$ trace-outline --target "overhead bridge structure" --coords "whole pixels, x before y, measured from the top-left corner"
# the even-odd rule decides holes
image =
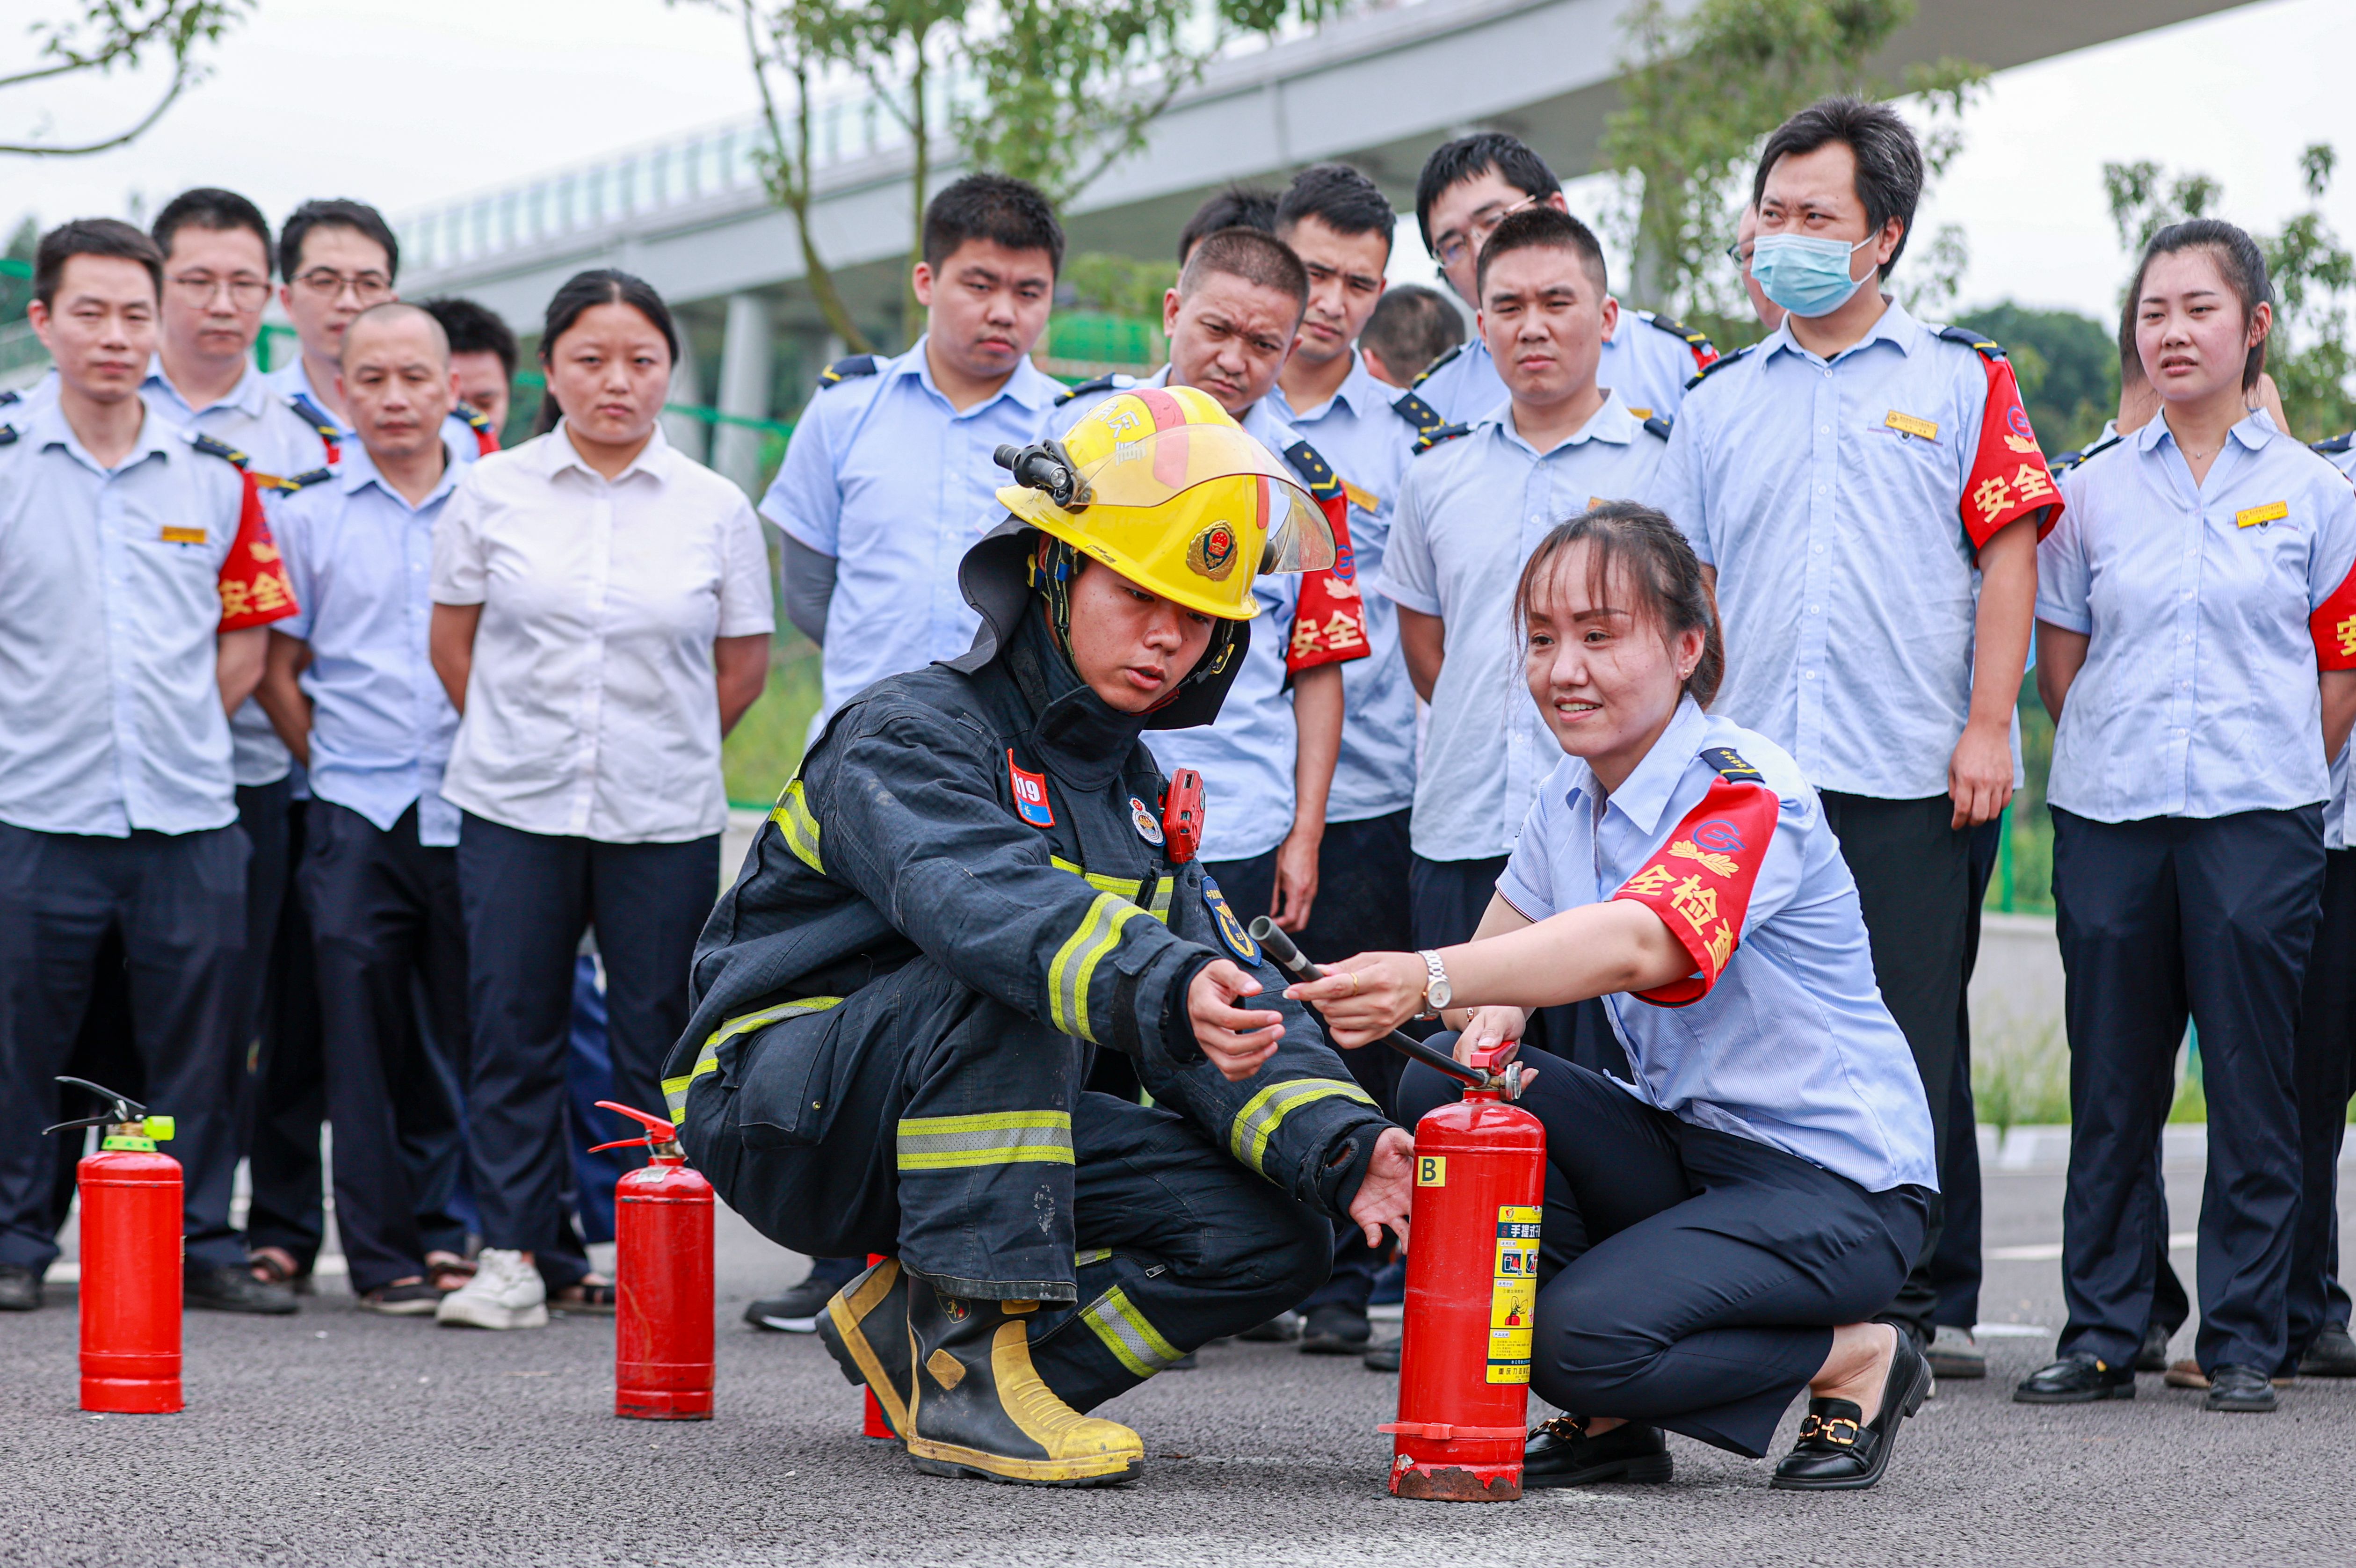
[[[1146,145],[1097,179],[1066,216],[1073,247],[1159,257],[1200,198],[1230,180],[1276,180],[1313,161],[1339,157],[1367,170],[1408,210],[1418,167],[1435,142],[1474,128],[1506,129],[1530,142],[1566,178],[1592,170],[1625,48],[1622,23],[1635,0],[1397,0],[1363,8],[1313,31],[1222,59],[1151,126]],[[616,265],[648,277],[682,311],[691,351],[674,396],[749,421],[797,407],[832,345],[802,283],[801,250],[789,215],[768,203],[755,166],[763,132],[750,119],[465,198],[402,220],[404,294],[466,293],[528,329],[562,281],[584,266]],[[911,146],[880,101],[854,94],[815,103],[816,242],[859,318],[888,342],[911,232]],[[2226,0],[1923,0],[1917,19],[1892,39],[1879,66],[1893,80],[1908,63],[1954,55],[2001,70],[2229,8]],[[760,459],[760,431],[723,423],[712,458],[746,480]],[[952,75],[938,84],[944,108],[963,87]],[[937,172],[955,155],[945,143],[934,150]]]

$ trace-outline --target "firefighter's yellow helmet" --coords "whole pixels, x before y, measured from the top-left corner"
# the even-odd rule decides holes
[[[1282,461],[1243,430],[1212,396],[1197,389],[1146,387],[1120,392],[1092,409],[1056,443],[1001,453],[1020,481],[996,491],[1011,513],[1117,571],[1141,586],[1204,614],[1228,620],[1250,620],[1258,612],[1251,585],[1256,573],[1317,570],[1333,564],[1335,545],[1324,515]]]

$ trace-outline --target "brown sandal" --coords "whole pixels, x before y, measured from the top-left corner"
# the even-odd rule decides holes
[[[583,1279],[552,1293],[549,1297],[549,1305],[559,1310],[593,1315],[613,1315],[616,1310],[616,1288],[613,1282],[591,1278]]]
[[[273,1245],[253,1249],[249,1255],[249,1266],[256,1278],[265,1283],[288,1285],[296,1294],[316,1294],[316,1283],[310,1273],[300,1270],[294,1256],[284,1249]]]
[[[427,1278],[436,1290],[446,1294],[460,1288],[476,1275],[478,1266],[474,1262],[444,1250],[428,1252],[423,1261]]]

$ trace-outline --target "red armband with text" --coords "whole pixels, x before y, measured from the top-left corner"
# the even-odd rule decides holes
[[[2060,519],[2063,507],[2048,465],[2020,399],[2013,369],[2008,359],[1982,357],[1988,386],[1977,448],[1959,510],[1963,524],[1975,547],[1984,546],[1998,531],[2022,517],[2040,512],[2035,530],[2040,541]]]
[[[294,616],[298,610],[282,556],[271,533],[254,478],[241,471],[242,495],[238,529],[232,544],[219,571],[217,585],[223,611],[218,630],[230,632],[265,625]]]
[[[1701,999],[1713,987],[1736,949],[1756,876],[1779,820],[1780,801],[1772,789],[1762,784],[1720,779],[1714,780],[1701,801],[1681,821],[1658,851],[1612,896],[1650,907],[1694,961],[1698,973],[1634,995],[1656,1005],[1681,1006]]]
[[[1336,485],[1334,494],[1316,498],[1333,530],[1336,553],[1333,567],[1303,574],[1286,659],[1288,675],[1311,668],[1365,658],[1370,653],[1363,597],[1355,581],[1355,563],[1347,525],[1348,499]]]
[[[2356,669],[2356,569],[2352,569],[2337,588],[2310,616],[2309,625],[2319,672]]]

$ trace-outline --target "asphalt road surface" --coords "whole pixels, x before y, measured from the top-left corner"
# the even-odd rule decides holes
[[[800,1266],[724,1214],[719,1261],[719,1414],[707,1423],[616,1421],[611,1413],[611,1319],[560,1316],[546,1331],[489,1334],[361,1316],[336,1283],[291,1320],[188,1315],[186,1412],[166,1417],[91,1416],[76,1411],[73,1287],[53,1285],[47,1311],[0,1321],[0,1564],[2332,1564],[2356,1563],[2356,1383],[2309,1380],[2286,1391],[2278,1414],[2220,1415],[2147,1376],[2136,1402],[2054,1411],[2010,1404],[2010,1382],[2048,1358],[2061,1316],[2058,1262],[2059,1173],[1991,1174],[1985,1318],[2015,1330],[1991,1338],[1987,1380],[1947,1383],[1904,1432],[1890,1478],[1872,1493],[1794,1496],[1767,1490],[1768,1466],[1674,1437],[1675,1483],[1536,1493],[1516,1505],[1398,1502],[1382,1486],[1396,1380],[1282,1346],[1225,1344],[1105,1408],[1142,1433],[1151,1462],[1141,1483],[1108,1493],[1035,1490],[920,1477],[892,1448],[858,1438],[859,1402],[813,1338],[752,1332],[736,1321],[746,1300],[798,1276]],[[2175,1229],[2192,1228],[2201,1169],[2170,1167]]]

